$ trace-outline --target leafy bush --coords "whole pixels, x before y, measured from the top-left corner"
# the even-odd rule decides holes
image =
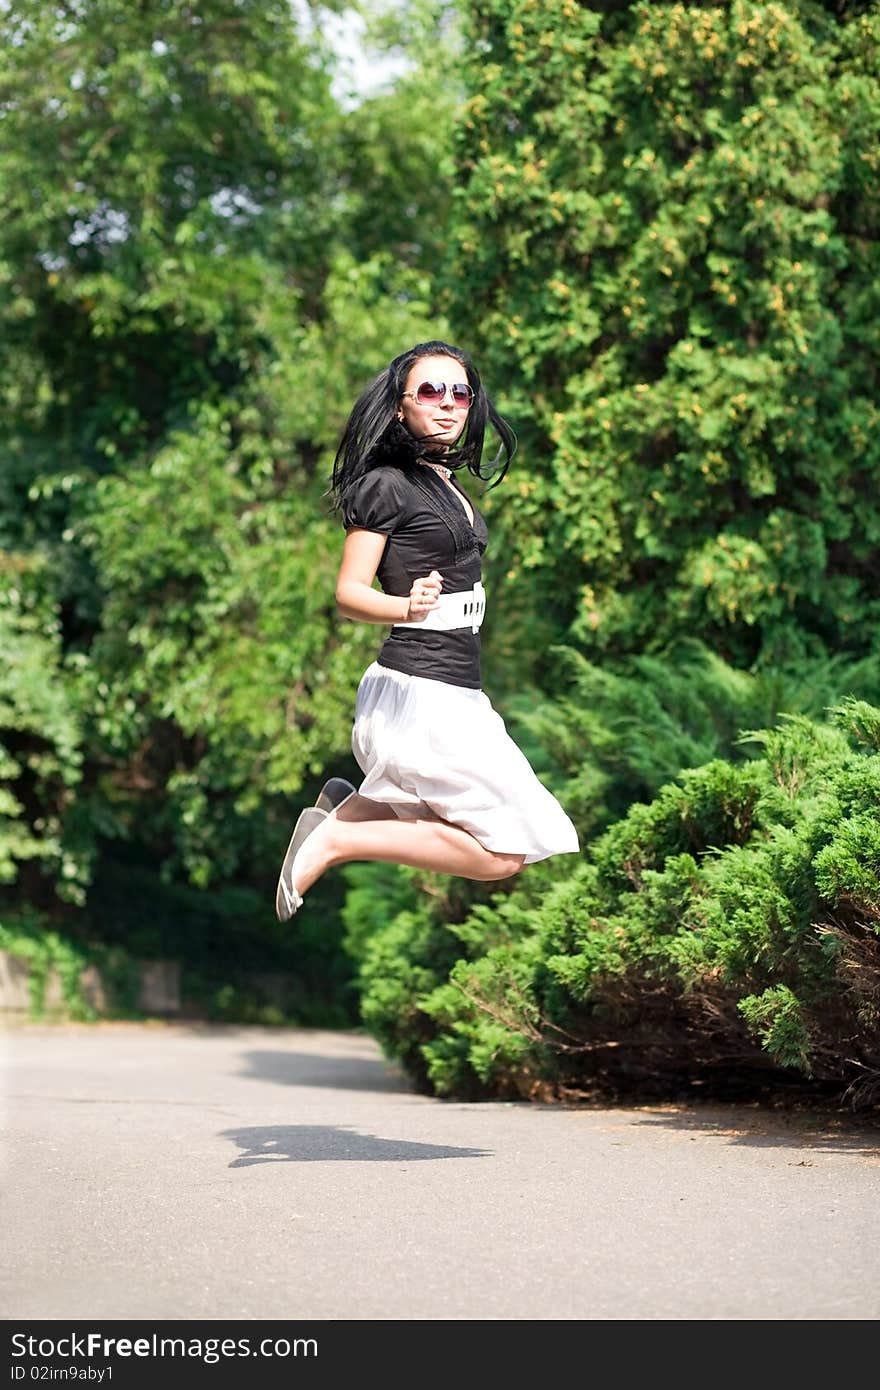
[[[828,725],[794,715],[749,736],[761,755],[745,764],[716,760],[685,773],[647,804],[638,804],[590,846],[587,860],[568,879],[528,883],[475,908],[448,933],[466,947],[443,980],[411,976],[411,946],[423,950],[422,925],[400,916],[385,943],[387,969],[408,983],[400,1013],[401,992],[384,996],[368,974],[364,1007],[404,1063],[418,1068],[439,1094],[672,1094],[682,1087],[738,1083],[747,1088],[797,1083],[842,1094],[860,1108],[880,1104],[880,836],[880,757],[874,749],[880,711],[853,699],[836,708]],[[435,944],[434,977],[444,969],[442,949]],[[416,1033],[406,1025],[415,1008],[422,1022]]]
[[[868,701],[880,701],[880,654],[855,662],[843,655],[805,662],[793,667],[748,671],[734,668],[697,639],[685,639],[661,652],[638,655],[615,662],[592,662],[581,652],[564,644],[555,649],[550,694],[527,688],[506,698],[506,711],[519,742],[557,790],[584,837],[590,837],[621,816],[634,801],[645,801],[681,772],[719,757],[738,761],[754,756],[755,748],[738,737],[743,729],[772,725],[784,711],[821,718],[829,707],[854,694]]]

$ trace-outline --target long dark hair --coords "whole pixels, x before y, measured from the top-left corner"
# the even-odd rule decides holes
[[[449,356],[460,363],[474,394],[464,430],[455,446],[443,454],[443,464],[456,469],[465,467],[475,476],[496,486],[505,476],[516,449],[516,437],[512,429],[498,413],[483,387],[479,374],[468,353],[443,341],[433,340],[416,345],[398,356],[371,382],[356,401],[344,430],[335,458],[329,491],[337,509],[350,488],[371,469],[381,464],[392,464],[402,467],[415,462],[425,451],[425,441],[415,438],[398,418],[399,403],[410,372],[416,362],[427,356]],[[485,471],[481,461],[487,422],[491,424],[500,439],[499,449]]]

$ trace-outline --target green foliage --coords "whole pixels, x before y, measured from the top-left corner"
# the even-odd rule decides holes
[[[406,1030],[396,1049],[407,1065],[423,1067],[437,1092],[457,1095],[674,1093],[683,1086],[739,1082],[754,1089],[766,1080],[845,1089],[855,1105],[872,1106],[880,1099],[880,838],[880,759],[849,741],[841,728],[792,716],[751,736],[761,755],[741,764],[718,760],[685,772],[646,805],[635,805],[589,847],[587,861],[533,899],[528,883],[478,908],[450,931],[464,943],[458,960],[420,1004],[435,1023],[435,1037]],[[365,1006],[393,1039],[394,1021],[381,1015],[401,1000],[378,992],[368,979]],[[394,941],[396,977],[406,978],[413,921],[399,919]],[[860,717],[874,720],[878,711],[869,707]]]
[[[548,686],[545,652],[562,639],[589,659],[657,651],[683,635],[699,637],[736,667],[792,665],[829,652],[862,656],[877,647],[875,556],[880,527],[880,416],[878,412],[878,154],[880,147],[880,17],[875,6],[757,3],[688,6],[680,3],[578,4],[571,0],[470,0],[466,8],[468,102],[459,126],[457,238],[447,285],[452,321],[478,352],[523,437],[521,459],[505,493],[490,496],[494,592],[502,597],[516,584],[517,602],[499,647],[498,668],[508,671],[514,652],[542,689]]]
[[[850,696],[840,704],[836,712],[838,721],[855,741],[875,751],[880,752],[880,722],[876,709],[864,700],[860,700]]]
[[[142,837],[150,828],[144,816],[160,816],[155,833],[173,834],[176,853],[167,866],[204,887],[218,876],[229,880],[253,852],[254,820],[269,795],[297,793],[330,750],[342,757],[340,731],[345,721],[345,684],[350,657],[334,630],[331,525],[320,520],[307,530],[297,526],[297,508],[291,495],[268,504],[242,474],[241,458],[230,452],[222,424],[211,415],[190,433],[173,437],[147,470],[106,478],[96,487],[96,504],[84,528],[106,595],[85,681],[103,750],[119,763],[122,784],[109,777],[105,784],[128,828],[136,816]],[[135,795],[128,779],[132,762],[139,769]],[[218,861],[215,844],[224,844],[224,858]]]
[[[24,871],[30,891],[37,899],[45,895],[43,874],[54,877],[60,895],[74,904],[83,900],[82,886],[89,868],[88,844],[78,836],[75,819],[66,815],[82,773],[82,731],[71,697],[70,682],[63,677],[57,619],[40,591],[41,557],[0,553],[0,816],[0,883],[12,883]]]
[[[649,799],[669,780],[716,757],[738,760],[754,754],[741,732],[750,727],[772,724],[785,710],[820,718],[829,707],[845,698],[852,724],[869,719],[867,699],[880,699],[880,660],[877,656],[854,663],[841,656],[784,669],[774,668],[751,672],[735,669],[702,643],[684,639],[662,653],[635,656],[615,664],[592,662],[573,647],[561,646],[553,650],[552,694],[543,696],[531,687],[507,699],[507,712],[518,741],[560,796],[584,836],[589,837],[623,815],[633,802]]]
[[[445,929],[444,923],[428,910],[416,908],[398,912],[366,945],[360,972],[362,990],[361,1015],[365,1024],[387,1053],[401,1061],[419,1088],[426,1088],[428,1076],[421,1049],[423,1043],[434,1035],[435,1031],[424,1008],[424,1001],[446,976],[458,957],[457,945]]]
[[[445,1025],[457,997],[448,987],[450,973],[524,933],[529,918],[544,890],[559,874],[559,867],[548,862],[535,865],[526,893],[527,909],[498,893],[495,885],[474,883],[397,866],[378,864],[346,866],[345,875],[351,885],[343,913],[347,929],[346,945],[357,962],[361,1017],[389,1055],[401,1061],[420,1088],[476,1094],[473,1074],[466,1061],[472,1039]],[[505,1045],[518,1051],[521,1042],[510,1036]]]
[[[41,1018],[54,1011],[47,997],[47,986],[54,971],[60,991],[60,997],[54,1009],[77,1021],[93,1021],[98,1014],[84,987],[83,976],[90,966],[100,961],[107,979],[118,987],[110,991],[122,999],[127,992],[118,988],[123,979],[124,965],[117,955],[101,949],[89,949],[48,928],[46,920],[31,910],[5,916],[0,922],[0,948],[27,966],[31,1017]]]
[[[540,1018],[529,988],[535,965],[535,942],[528,942],[515,947],[508,943],[491,947],[478,960],[459,959],[449,974],[449,982],[434,989],[424,1002],[425,1011],[434,1022],[438,1034],[423,1045],[428,1079],[436,1094],[479,1098],[490,1085],[494,1094],[515,1097],[536,1092],[542,1078],[534,1044],[540,1043]],[[476,1031],[472,1024],[474,1004],[481,1010],[481,1027]]]
[[[184,1012],[201,1017],[258,1022],[285,1022],[316,1027],[350,1027],[356,1016],[349,990],[350,965],[340,949],[339,933],[335,926],[340,906],[340,886],[329,881],[320,885],[307,916],[292,930],[275,922],[266,927],[264,907],[265,890],[230,882],[212,894],[170,876],[166,882],[136,843],[107,845],[97,864],[85,912],[66,924],[66,931],[89,949],[99,941],[107,950],[128,954],[133,960],[175,960],[181,969],[181,1002]]]
[[[224,391],[244,377],[256,351],[260,304],[280,287],[292,304],[317,294],[325,260],[320,248],[332,229],[324,145],[335,114],[325,74],[299,40],[283,0],[210,0],[196,12],[185,3],[132,8],[101,0],[79,10],[58,10],[27,0],[2,18],[6,72],[0,259],[4,264],[2,312],[9,449],[24,474],[28,455],[47,470],[104,468],[148,445],[182,417],[191,398]],[[281,287],[271,265],[282,259],[291,267]]]
[[[275,451],[242,403],[265,350],[264,304],[284,296],[293,316],[320,291],[335,214],[326,193],[335,168],[317,153],[334,127],[328,77],[297,37],[288,7],[277,0],[214,0],[196,13],[186,4],[125,8],[104,0],[76,10],[21,4],[0,18],[6,55],[0,231],[0,310],[4,385],[0,405],[4,531],[28,559],[39,550],[62,685],[82,727],[88,768],[80,801],[67,797],[69,828],[87,821],[104,835],[138,832],[168,866],[206,882],[212,832],[237,825],[219,859],[232,877],[248,837],[239,828],[257,796],[254,743],[286,733],[280,690],[266,712],[245,664],[263,656],[261,677],[295,686],[295,661],[319,650],[321,626],[305,654],[293,649],[279,667],[282,615],[254,620],[252,589],[271,595],[281,521],[291,524],[291,501],[266,525],[258,514],[263,494],[248,481]],[[56,843],[58,811],[38,788],[39,815]],[[301,785],[303,750],[295,746],[286,788]],[[299,579],[310,555],[307,545],[288,581]],[[230,743],[241,737],[241,756],[230,760]]]
[[[870,920],[876,920],[880,914],[880,827],[875,812],[871,810],[845,819],[836,827],[832,841],[816,855],[815,864],[817,885],[824,897],[847,904],[852,910],[862,913]]]
[[[372,3],[367,12],[367,35],[378,50],[403,60],[403,72],[386,89],[357,102],[343,117],[341,132],[343,177],[346,194],[344,237],[356,264],[383,260],[389,267],[417,269],[432,282],[446,248],[453,177],[452,122],[465,94],[460,72],[463,47],[457,13],[422,0],[408,0],[407,5]]]
[[[757,1034],[769,1054],[778,1060],[781,1066],[798,1067],[810,1076],[810,1038],[804,1024],[800,1003],[790,989],[782,985],[766,989],[760,996],[751,996],[741,1000],[738,1006],[751,1031]]]
[[[364,381],[405,342],[440,332],[424,267],[436,257],[441,228],[417,238],[425,208],[444,201],[446,184],[428,153],[448,156],[452,93],[434,91],[436,75],[415,63],[398,91],[372,98],[361,118],[332,98],[330,50],[311,21],[301,28],[285,0],[215,0],[130,7],[107,0],[58,10],[27,0],[0,15],[5,60],[0,178],[0,546],[20,604],[1,611],[3,649],[13,657],[0,677],[3,796],[0,860],[9,900],[38,901],[82,940],[92,932],[149,946],[138,900],[114,888],[127,873],[158,912],[152,936],[171,939],[203,1007],[252,1018],[270,1016],[237,976],[244,965],[301,977],[287,1014],[315,1023],[351,1021],[347,963],[340,946],[339,883],[319,884],[308,922],[282,938],[271,913],[272,885],[293,816],[329,771],[352,774],[349,733],[356,680],[376,649],[377,630],[339,622],[332,592],[342,533],[323,492],[344,415]],[[80,905],[95,860],[86,915],[71,913],[57,894]],[[180,932],[172,931],[170,898],[177,889]],[[412,146],[400,160],[404,111]],[[245,958],[228,949],[236,934]]]

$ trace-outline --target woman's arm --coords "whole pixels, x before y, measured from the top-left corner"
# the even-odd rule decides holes
[[[356,528],[347,533],[336,588],[336,601],[339,612],[344,618],[381,624],[389,624],[406,620],[409,612],[409,599],[380,593],[371,588],[386,544],[386,535]]]
[[[409,597],[386,595],[371,588],[388,538],[382,534],[355,527],[347,533],[335,593],[338,611],[344,618],[384,625],[418,619],[434,608],[442,586],[441,578],[436,572],[415,581]]]

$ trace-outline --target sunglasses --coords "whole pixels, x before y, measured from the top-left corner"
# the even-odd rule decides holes
[[[413,396],[418,403],[424,405],[437,405],[444,401],[447,391],[451,394],[453,406],[468,409],[474,397],[474,391],[467,382],[456,382],[448,385],[444,382],[430,381],[424,381],[414,390],[402,392],[402,396]]]

